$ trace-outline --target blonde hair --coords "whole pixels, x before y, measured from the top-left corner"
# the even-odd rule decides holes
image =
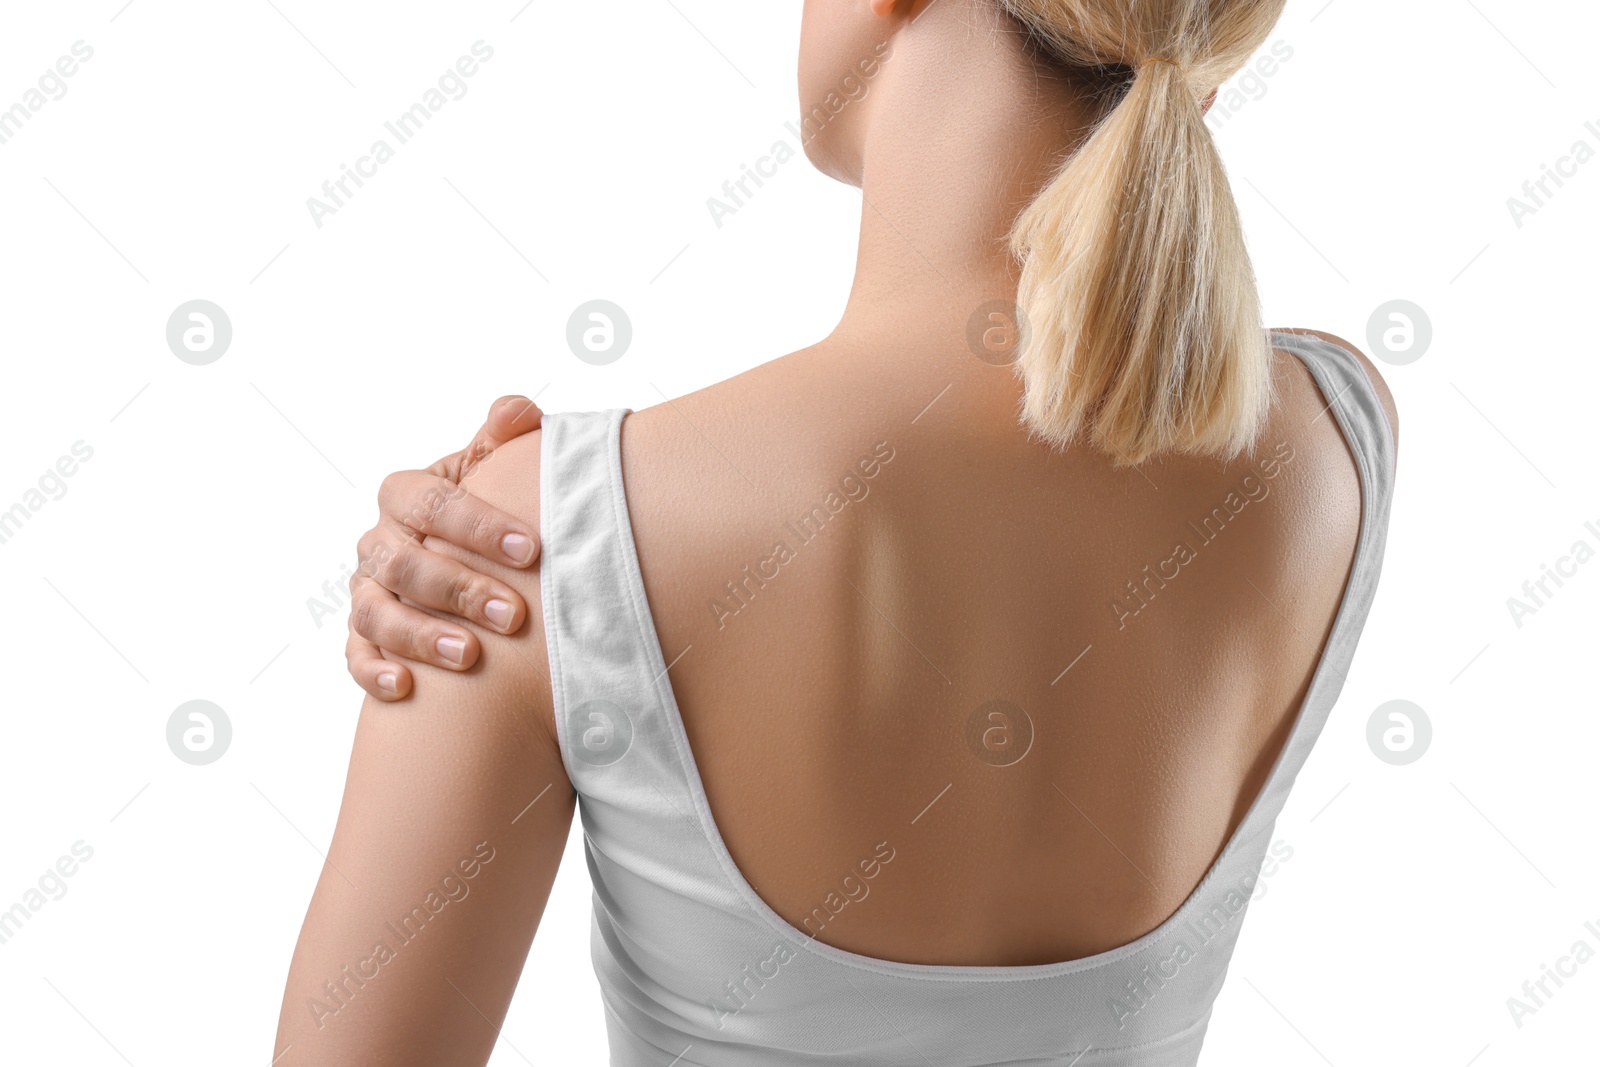
[[[1083,440],[1127,465],[1170,451],[1233,457],[1252,445],[1271,403],[1270,350],[1261,326],[1258,294],[1231,188],[1199,101],[1240,68],[1263,42],[1282,11],[1285,0],[1001,0],[1001,5],[1047,56],[1068,67],[1131,78],[1124,93],[1016,222],[1010,242],[1022,265],[1018,304],[1031,335],[1016,363],[1024,385],[1023,422],[1055,447]]]

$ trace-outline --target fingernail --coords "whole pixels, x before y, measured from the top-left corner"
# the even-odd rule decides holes
[[[398,693],[398,687],[397,674],[393,672],[385,672],[378,675],[377,682],[379,688],[389,693]]]
[[[439,637],[436,643],[436,647],[440,655],[445,659],[456,664],[462,664],[464,657],[464,652],[466,643],[462,638],[450,636]]]
[[[512,533],[504,536],[502,543],[503,550],[508,557],[519,563],[528,563],[533,557],[533,540],[526,535],[518,533]]]
[[[509,628],[513,617],[513,610],[510,603],[498,599],[490,599],[484,606],[484,614],[491,624],[497,628],[503,630]]]

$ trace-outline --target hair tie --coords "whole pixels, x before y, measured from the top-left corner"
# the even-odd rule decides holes
[[[1183,65],[1166,56],[1155,55],[1148,57],[1138,65],[1141,69],[1151,63],[1158,62],[1166,63],[1175,67],[1181,72],[1186,72]]]

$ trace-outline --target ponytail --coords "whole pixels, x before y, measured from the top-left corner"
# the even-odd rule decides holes
[[[1022,263],[1018,305],[1032,335],[1016,363],[1024,385],[1023,422],[1054,447],[1084,441],[1127,465],[1170,451],[1232,457],[1250,447],[1264,423],[1271,401],[1270,350],[1262,329],[1256,285],[1229,182],[1197,98],[1197,83],[1209,90],[1244,63],[1274,25],[1284,0],[1005,0],[1005,7],[1046,47],[1076,66],[1133,68],[1127,91],[1014,224],[1011,247]]]

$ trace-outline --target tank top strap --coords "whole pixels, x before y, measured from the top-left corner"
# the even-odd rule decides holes
[[[644,595],[622,481],[620,435],[625,408],[600,412],[545,414],[542,424],[541,469],[541,586],[557,732],[570,780],[583,802],[603,804],[609,811],[661,815],[664,802],[686,813],[693,810],[658,685],[666,679],[666,669]]]
[[[1385,547],[1395,475],[1395,442],[1385,409],[1364,367],[1354,355],[1341,346],[1310,334],[1272,333],[1273,347],[1293,354],[1305,364],[1327,404],[1317,418],[1332,417],[1345,439],[1356,462],[1362,505],[1356,548],[1342,601],[1301,710],[1289,738],[1261,792],[1227,849],[1228,854],[1260,851],[1339,696],[1377,590]]]
[[[1336,418],[1361,468],[1364,522],[1369,511],[1377,529],[1386,528],[1389,502],[1393,488],[1395,460],[1395,440],[1385,409],[1362,363],[1351,353],[1341,346],[1313,335],[1279,332],[1271,334],[1272,346],[1296,355],[1307,367],[1328,402],[1324,412]]]

